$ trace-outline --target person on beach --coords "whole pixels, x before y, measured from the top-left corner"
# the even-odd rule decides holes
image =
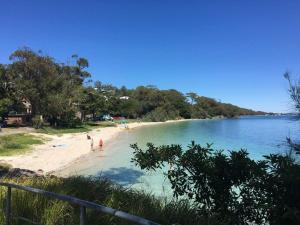
[[[92,151],[93,151],[93,147],[94,143],[93,138],[90,138],[90,146]]]
[[[87,135],[87,139],[90,140],[91,138],[88,133]]]
[[[103,140],[100,138],[99,144],[100,150],[101,152],[104,142],[103,144]]]

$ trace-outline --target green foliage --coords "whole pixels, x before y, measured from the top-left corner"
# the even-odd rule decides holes
[[[49,123],[51,127],[65,127],[74,128],[80,125],[81,122],[91,118],[95,119],[99,116],[105,114],[110,114],[116,116],[122,116],[131,119],[144,119],[150,121],[163,121],[181,118],[210,118],[216,116],[232,117],[249,114],[255,114],[259,113],[228,104],[224,104],[210,98],[198,96],[196,93],[191,92],[186,95],[174,89],[165,90],[161,90],[153,86],[140,86],[134,89],[128,89],[124,86],[120,88],[115,87],[109,84],[104,84],[99,81],[92,83],[84,81],[91,76],[86,70],[89,65],[88,60],[73,54],[71,61],[65,64],[59,63],[53,58],[44,54],[40,51],[36,52],[28,48],[21,48],[12,53],[10,57],[11,63],[7,65],[0,65],[0,116],[2,119],[6,117],[8,113],[13,111],[21,113],[27,112],[24,108],[24,101],[28,102],[30,106],[29,110],[33,117],[40,115],[44,118],[45,123]],[[35,118],[33,123],[39,128],[41,124]]]
[[[11,110],[15,110],[18,108],[20,111],[20,104],[17,103],[16,96],[16,91],[12,81],[12,77],[8,74],[8,67],[5,65],[0,64],[0,122],[4,119]]]
[[[200,105],[196,104],[194,105],[192,105],[191,108],[191,117],[194,118],[203,119],[207,118],[211,118],[211,117],[208,113],[208,112],[203,109]]]
[[[40,144],[44,143],[42,139],[33,135],[25,134],[10,134],[12,135],[0,136],[0,155],[3,156],[8,156],[13,155],[22,154],[29,150],[32,145]]]
[[[88,132],[92,130],[92,129],[106,127],[111,127],[116,126],[116,124],[111,122],[107,122],[103,121],[104,122],[93,123],[95,122],[89,122],[82,124],[78,126],[72,127],[56,127],[44,126],[36,131],[39,133],[52,134],[58,135],[70,133],[77,133]]]
[[[1,99],[0,100],[0,122],[2,121],[2,117],[3,119],[7,113],[8,115],[8,111],[11,106],[12,106],[13,102],[12,103],[11,99],[7,98],[3,98]]]
[[[218,116],[222,116],[230,118],[239,116],[244,115],[257,115],[261,114],[260,112],[256,112],[252,110],[241,108],[237,106],[230,104],[218,102],[215,99],[209,98],[202,96],[201,97],[197,96],[199,97],[194,97],[195,99],[195,104],[191,107],[193,107],[194,115],[198,116],[198,115],[202,118],[213,117]]]
[[[20,103],[21,102],[26,99],[31,105],[31,112],[33,116],[42,115],[54,126],[74,126],[75,113],[78,111],[78,104],[82,90],[82,85],[85,78],[91,76],[86,72],[84,70],[88,63],[85,59],[79,58],[74,65],[68,65],[57,63],[53,58],[44,55],[40,52],[37,53],[28,48],[24,48],[16,51],[10,56],[11,64],[7,66],[7,70],[6,75],[10,78],[11,82],[16,90],[15,92]]]
[[[8,171],[13,167],[9,164],[4,162],[1,162],[0,165],[0,176],[2,176],[8,173]]]
[[[139,102],[135,99],[132,98],[124,101],[119,101],[117,110],[117,114],[124,116],[124,117],[133,119],[138,117],[141,110],[141,108]]]
[[[178,118],[179,118],[179,114],[177,110],[175,109],[172,110],[170,106],[169,109],[166,105],[165,107],[159,107],[147,114],[144,118],[145,121],[162,122],[169,120],[174,120]]]
[[[114,184],[107,180],[100,178],[71,177],[66,179],[53,177],[37,178],[30,178],[22,177],[20,178],[4,178],[1,182],[9,182],[38,188],[57,193],[69,195],[121,210],[131,214],[143,217],[161,224],[179,224],[183,225],[204,224],[204,219],[199,216],[197,210],[195,210],[194,205],[185,200],[177,200],[158,198],[151,194],[130,189],[126,189]],[[38,195],[12,189],[12,212],[16,215],[27,217],[41,224],[56,225],[68,225],[79,224],[79,208],[67,203]],[[128,225],[133,223],[131,223],[113,216],[106,215],[92,210],[87,210],[87,216],[88,224],[93,225],[115,225],[113,224]],[[0,204],[3,205],[5,201],[6,188],[0,187]],[[4,214],[0,214],[0,224],[4,223]]]
[[[139,148],[136,144],[132,145],[134,152],[133,162],[142,169],[147,170],[153,170],[160,169],[165,166],[169,167],[168,171],[166,175],[171,183],[173,191],[175,197],[185,196],[196,202],[200,215],[220,222],[217,224],[263,224],[267,223],[276,225],[281,224],[300,224],[300,195],[298,190],[300,189],[300,166],[294,160],[287,156],[275,155],[265,156],[265,160],[261,161],[255,161],[249,158],[248,153],[244,150],[228,152],[230,154],[225,154],[221,151],[214,151],[210,145],[203,147],[192,142],[192,143],[185,152],[180,145],[169,145],[157,147],[149,143],[145,151]]]
[[[105,98],[105,96],[101,89],[89,87],[84,89],[81,97],[80,106],[81,112],[85,115],[93,114],[92,115],[92,116],[94,119],[96,115],[101,113],[102,112],[107,112],[108,108],[108,104]]]
[[[43,127],[44,123],[44,122],[41,116],[37,115],[33,118],[32,119],[32,124],[35,129],[39,129]]]

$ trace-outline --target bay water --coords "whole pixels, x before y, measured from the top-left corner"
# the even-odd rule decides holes
[[[181,144],[185,150],[192,140],[200,144],[213,143],[213,148],[217,150],[223,150],[227,152],[231,150],[247,149],[251,158],[258,160],[263,159],[263,155],[267,155],[271,153],[282,153],[287,152],[289,148],[286,142],[286,137],[290,137],[296,141],[300,136],[300,119],[296,116],[248,116],[240,118],[231,119],[194,120],[160,124],[142,127],[122,132],[113,140],[105,145],[104,151],[96,151],[89,154],[71,164],[60,172],[60,175],[104,176],[124,186],[147,190],[157,195],[171,195],[170,185],[167,179],[164,175],[164,171],[146,172],[141,170],[132,163],[133,150],[129,144],[137,143],[140,147],[145,148],[146,143],[150,142],[156,145],[171,144]]]

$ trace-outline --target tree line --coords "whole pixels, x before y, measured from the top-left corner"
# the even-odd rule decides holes
[[[22,48],[13,52],[9,57],[10,63],[6,64],[0,64],[0,116],[3,120],[9,113],[16,112],[25,112],[24,102],[29,102],[32,118],[41,118],[52,126],[73,126],[89,118],[95,118],[100,115],[107,114],[115,116],[121,116],[134,119],[138,118],[150,121],[163,121],[171,119],[186,118],[210,118],[218,116],[230,117],[234,117],[242,115],[250,115],[263,114],[263,112],[258,112],[233,105],[219,102],[214,99],[202,96],[192,92],[185,94],[173,89],[167,90],[161,90],[154,86],[140,86],[133,89],[129,89],[124,86],[120,88],[98,81],[92,82],[91,75],[87,70],[90,64],[87,59],[74,55],[67,62],[63,63],[59,62],[54,58],[44,54],[40,51],[36,52],[28,48]]]

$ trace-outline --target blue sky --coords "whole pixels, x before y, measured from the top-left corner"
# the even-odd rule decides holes
[[[237,1],[148,0],[50,1],[31,0],[23,1],[1,1],[0,25],[0,63],[7,63],[10,53],[22,46],[27,46],[35,50],[41,50],[61,61],[67,61],[74,52],[88,59],[90,63],[89,71],[93,74],[93,79],[120,86],[125,85],[131,88],[140,85],[151,84],[163,89],[175,88],[183,92],[194,91],[201,95],[208,96],[245,107],[266,111],[285,112],[291,109],[287,92],[287,85],[282,75],[287,69],[296,77],[300,75],[300,1],[269,1],[265,0]]]

